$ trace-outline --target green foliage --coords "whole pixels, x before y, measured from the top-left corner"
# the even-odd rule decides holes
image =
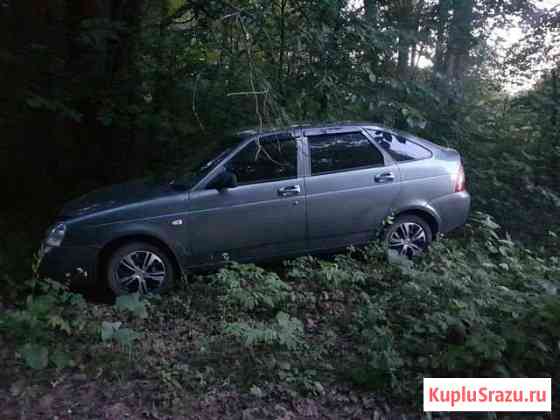
[[[133,315],[139,318],[144,319],[148,318],[148,301],[141,299],[140,293],[133,293],[133,294],[118,296],[115,303],[116,308],[120,310],[125,312],[129,312]]]
[[[160,398],[171,405],[178,404],[185,392],[202,392],[229,382],[251,390],[258,398],[266,398],[265,384],[281,384],[295,394],[319,396],[330,386],[349,380],[360,388],[377,390],[414,402],[423,376],[488,376],[492,377],[553,376],[560,372],[558,349],[560,341],[560,258],[535,251],[512,239],[489,214],[475,211],[465,229],[453,238],[439,238],[423,258],[409,262],[397,261],[377,242],[325,260],[309,256],[286,262],[272,271],[257,266],[232,263],[220,271],[184,287],[171,297],[146,301],[137,295],[119,297],[115,305],[99,310],[68,293],[63,286],[47,281],[46,293],[32,295],[21,308],[2,317],[0,327],[9,333],[22,362],[31,369],[74,366],[87,370],[77,352],[85,352],[87,346],[97,346],[106,357],[95,368],[120,381],[139,376],[158,385]],[[549,237],[555,247],[559,245],[557,234]],[[116,357],[124,350],[129,359]],[[93,317],[84,316],[91,309]]]
[[[103,342],[108,342],[113,340],[120,345],[125,348],[131,350],[134,341],[141,337],[141,334],[129,328],[121,328],[123,322],[113,322],[103,321],[101,328],[101,338]]]
[[[214,276],[213,286],[219,288],[221,295],[221,301],[230,318],[239,320],[225,323],[223,331],[226,337],[232,337],[243,346],[250,349],[265,348],[275,351],[283,349],[293,351],[303,346],[303,325],[300,320],[277,309],[285,306],[292,295],[292,287],[280,278],[276,273],[270,272],[251,264],[243,265],[233,262]],[[261,320],[268,314],[277,313],[271,320]],[[254,319],[251,314],[259,315],[259,320]]]
[[[82,340],[91,341],[99,327],[98,320],[90,316],[90,308],[86,303],[82,295],[70,292],[67,286],[51,280],[34,277],[30,282],[33,292],[28,295],[18,308],[0,313],[0,331],[6,334],[14,343],[18,352],[27,366],[33,369],[43,369],[51,365],[61,369],[75,364],[71,348],[72,339],[78,342]],[[133,342],[142,335],[130,328],[121,328],[122,322],[101,321],[101,338],[103,342],[115,342],[130,352]],[[138,295],[118,297],[115,307],[118,311],[127,313],[140,319],[147,319],[147,302],[140,300]]]
[[[226,339],[231,338],[250,351],[251,359],[273,368],[271,374],[280,375],[291,383],[315,393],[314,383],[324,381],[325,377],[317,374],[317,369],[351,378],[353,382],[363,387],[386,390],[409,399],[424,376],[522,376],[530,373],[546,376],[560,369],[556,349],[560,340],[558,325],[560,310],[559,289],[560,261],[557,256],[540,255],[514,241],[489,214],[475,212],[461,235],[453,239],[439,239],[423,258],[413,262],[397,259],[376,243],[362,249],[353,249],[328,261],[306,256],[286,263],[282,290],[290,293],[277,300],[278,288],[265,286],[267,278],[276,280],[277,275],[252,266],[237,265],[218,274],[220,281],[212,283],[224,296],[222,300],[231,309],[224,326],[221,344],[213,349],[233,349]],[[285,351],[299,362],[284,369]],[[271,310],[279,306],[270,302],[280,302],[283,311],[268,319]],[[300,319],[305,319],[309,326],[304,328]]]
[[[225,333],[233,336],[241,342],[247,347],[252,348],[261,345],[268,346],[275,349],[279,348],[293,351],[303,347],[303,325],[300,320],[294,318],[283,312],[279,312],[276,316],[274,322],[270,324],[259,322],[250,322],[252,323],[241,322],[231,323],[226,326]]]
[[[107,321],[102,321],[100,330],[101,340],[106,343],[112,342],[116,343],[129,352],[130,357],[131,355],[133,343],[143,335],[131,328],[123,327],[123,321],[117,321],[111,322]],[[115,309],[122,313],[128,314],[130,318],[136,318],[142,320],[148,319],[148,310],[149,302],[142,298],[138,292],[133,294],[118,296],[115,303]]]
[[[346,288],[350,288],[364,284],[367,276],[355,262],[352,258],[346,255],[340,255],[336,257],[334,262],[321,260],[310,256],[297,259],[293,261],[287,261],[286,265],[288,268],[287,277],[296,280],[307,283],[307,286],[315,287],[319,290],[337,290]]]
[[[0,314],[0,330],[14,339],[18,346],[19,352],[28,366],[34,369],[43,369],[51,362],[58,367],[71,364],[71,358],[66,354],[62,337],[77,336],[83,333],[87,326],[80,314],[85,308],[85,302],[81,295],[71,293],[64,285],[48,280],[41,280],[33,279],[32,283],[36,292],[27,296],[24,303],[18,309]]]
[[[26,103],[28,106],[34,109],[41,109],[56,113],[66,118],[72,119],[77,122],[81,122],[82,115],[75,110],[70,108],[59,101],[45,98],[37,95],[33,95],[27,98]]]
[[[280,279],[276,273],[268,272],[252,264],[244,265],[232,262],[228,267],[220,270],[215,276],[216,286],[224,291],[222,300],[227,307],[240,309],[242,311],[252,311],[256,309],[264,309],[271,310],[279,308],[290,296],[291,287],[285,282]]]
[[[31,368],[38,370],[46,368],[48,364],[49,358],[49,352],[47,347],[43,346],[37,344],[27,343],[19,350],[24,359],[26,364]]]
[[[480,209],[484,209],[492,214],[512,233],[528,242],[547,244],[548,240],[545,234],[549,226],[554,225],[560,202],[556,179],[556,163],[560,157],[560,151],[553,148],[553,144],[528,143],[514,142],[485,144],[472,149],[469,145],[462,149],[467,160],[467,177],[475,206]]]
[[[390,287],[379,287],[376,293],[365,296],[366,305],[357,312],[353,329],[364,361],[353,377],[359,383],[374,387],[389,387],[398,393],[407,394],[423,376],[437,375],[452,376],[516,376],[528,373],[546,375],[559,368],[559,361],[555,355],[560,336],[556,328],[560,299],[557,294],[560,266],[556,257],[542,258],[512,242],[510,238],[499,235],[499,227],[488,215],[477,213],[467,234],[468,248],[459,239],[436,243],[428,256],[412,268],[403,269],[401,275],[393,280]]]

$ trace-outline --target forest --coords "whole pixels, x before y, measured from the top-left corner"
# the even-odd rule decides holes
[[[47,418],[70,419],[135,419],[464,418],[459,414],[422,412],[422,377],[552,377],[552,394],[558,396],[560,369],[560,1],[550,0],[53,0],[0,0],[0,176],[3,182],[0,233],[0,419]],[[38,276],[38,248],[64,203],[95,189],[133,179],[187,172],[226,135],[249,128],[260,131],[294,124],[366,120],[409,132],[461,152],[472,204],[468,225],[440,240],[418,261],[395,259],[377,242],[332,256],[308,256],[270,265],[228,263],[222,270],[185,277],[168,295],[143,297],[133,294],[110,301],[77,293],[66,285]],[[517,418],[552,418],[560,408],[553,396],[553,413],[526,414]],[[482,413],[468,418],[512,418],[500,413]]]

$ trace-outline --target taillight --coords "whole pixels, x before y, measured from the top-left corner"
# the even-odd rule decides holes
[[[456,177],[455,184],[455,192],[460,192],[465,191],[466,187],[466,179],[464,169],[462,164],[460,164],[458,172]]]

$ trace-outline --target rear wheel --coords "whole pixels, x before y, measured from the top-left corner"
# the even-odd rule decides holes
[[[428,248],[432,240],[432,232],[428,223],[420,217],[412,215],[398,216],[392,225],[386,230],[385,237],[386,246],[391,250],[396,251],[399,255],[411,258],[419,255]]]
[[[166,291],[171,285],[175,274],[172,262],[167,253],[158,247],[148,243],[138,242],[134,242],[123,246],[115,251],[109,259],[107,266],[107,277],[109,286],[115,295],[123,295],[137,292],[141,294],[160,293]]]

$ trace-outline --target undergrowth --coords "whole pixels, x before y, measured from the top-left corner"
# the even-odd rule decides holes
[[[159,390],[152,395],[164,408],[181,407],[184,392],[203,393],[215,386],[234,385],[258,394],[262,384],[281,384],[297,394],[320,395],[329,384],[346,383],[406,402],[418,402],[423,376],[556,377],[560,372],[560,257],[540,254],[512,240],[488,214],[476,213],[459,236],[437,240],[423,257],[411,262],[386,253],[377,242],[325,260],[309,256],[285,262],[281,267],[262,267],[232,263],[215,274],[201,276],[171,295],[141,299],[136,295],[119,298],[115,307],[87,304],[82,297],[53,282],[38,280],[34,290],[24,302],[0,316],[0,328],[8,339],[14,369],[26,366],[36,369],[78,369],[85,372],[100,372],[110,380],[125,380],[130,376],[156,382]],[[558,238],[552,234],[547,239],[558,247]]]

